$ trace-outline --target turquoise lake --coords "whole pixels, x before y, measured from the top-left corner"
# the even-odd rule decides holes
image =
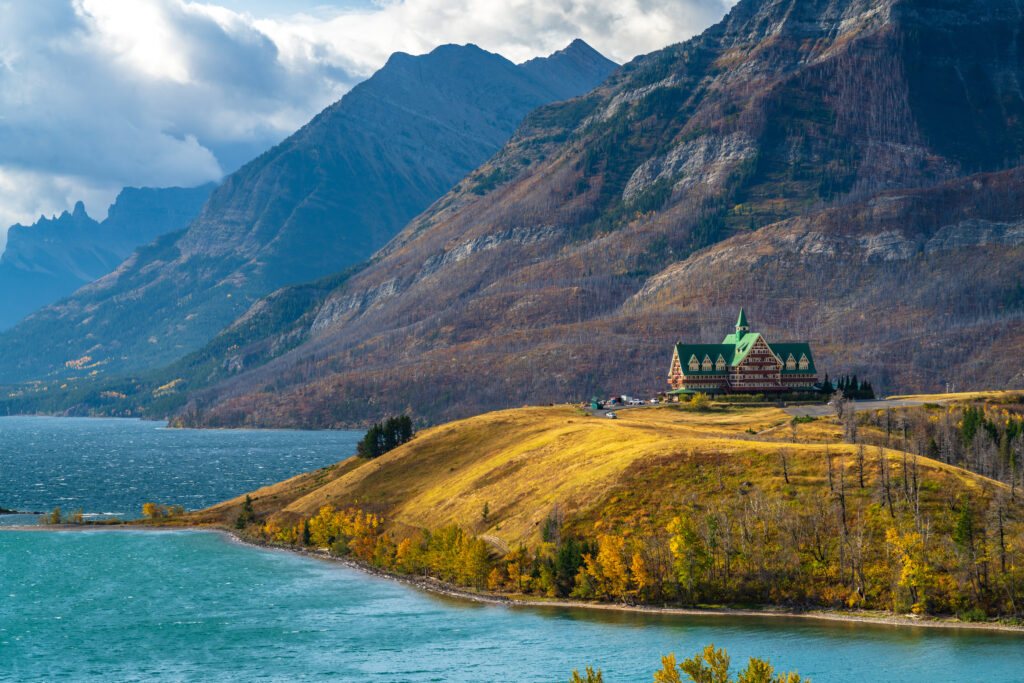
[[[650,681],[663,652],[687,657],[710,642],[727,649],[740,666],[751,655],[768,657],[781,670],[797,669],[817,681],[1024,681],[1024,634],[894,627],[776,618],[675,617],[582,610],[487,606],[439,597],[319,559],[247,547],[213,531],[90,530],[77,532],[9,531],[0,533],[0,680],[5,681],[550,681],[567,680],[572,668],[590,664],[604,669],[605,681]],[[238,481],[263,483],[344,458],[353,448],[359,434],[316,432],[179,432],[136,421],[0,418],[0,506],[52,508],[55,494],[92,513],[133,510],[147,500],[212,502],[239,493]],[[52,475],[36,461],[50,462]]]

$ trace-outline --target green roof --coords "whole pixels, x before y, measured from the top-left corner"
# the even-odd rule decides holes
[[[783,359],[783,374],[802,373],[812,373],[816,374],[816,369],[809,343],[778,343],[770,345],[773,351]],[[801,355],[806,355],[809,365],[807,369],[786,370],[785,364],[791,353],[796,361],[800,360]]]
[[[744,328],[749,329],[749,325],[746,318],[743,307],[741,307],[736,325],[737,329]]]
[[[722,371],[689,371],[688,366],[690,358],[695,355],[700,363],[707,355],[713,363],[717,363],[719,355],[724,359],[728,367],[739,365],[745,358],[758,338],[763,338],[760,333],[748,332],[730,334],[724,338],[722,344],[676,344],[676,349],[685,375],[692,376],[722,375]],[[801,373],[817,373],[809,343],[768,343],[766,339],[764,341],[775,354],[783,360],[782,375]],[[797,362],[805,354],[809,364],[807,369],[786,370],[785,364],[791,353]]]
[[[693,376],[723,374],[723,372],[715,370],[709,371],[690,371],[687,366],[691,356],[696,356],[699,362],[703,362],[705,356],[708,356],[713,364],[717,363],[718,357],[721,356],[725,361],[727,366],[732,365],[732,359],[735,353],[735,346],[726,344],[677,344],[676,349],[685,374]]]
[[[736,351],[734,357],[733,365],[738,365],[744,360],[753,346],[757,339],[762,336],[758,333],[748,333],[729,336],[740,336],[735,347]]]

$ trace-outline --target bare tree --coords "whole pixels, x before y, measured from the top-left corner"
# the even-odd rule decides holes
[[[829,403],[832,406],[838,420],[842,424],[848,401],[840,390],[838,390],[833,394]]]
[[[833,464],[831,452],[829,446],[829,439],[827,433],[825,437],[826,455],[830,492],[834,492],[833,473]]]
[[[856,419],[856,414],[851,401],[845,408],[843,418],[844,438],[847,442],[852,444],[857,442],[858,434]]]
[[[865,461],[864,444],[860,443],[858,446],[857,459],[858,464],[859,486],[862,490],[865,486],[864,481],[864,469]]]
[[[895,511],[894,513],[890,484],[890,469],[887,455],[884,449],[879,446],[878,453],[880,464],[880,476],[879,483],[881,488],[880,493],[884,504],[888,507],[891,517],[895,519]]]

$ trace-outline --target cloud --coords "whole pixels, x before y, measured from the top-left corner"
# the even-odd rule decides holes
[[[0,157],[0,227],[59,212],[83,199],[97,218],[124,185],[193,185],[219,178],[282,139],[383,64],[392,52],[424,53],[441,43],[473,43],[517,61],[548,54],[579,36],[618,62],[692,36],[722,16],[735,0],[433,0],[322,1],[285,5],[269,3],[163,0],[0,0]],[[281,6],[300,7],[294,14],[281,14]]]

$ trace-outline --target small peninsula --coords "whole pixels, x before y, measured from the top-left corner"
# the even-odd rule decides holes
[[[253,542],[346,558],[362,567],[500,600],[577,601],[641,608],[721,608],[867,614],[928,620],[1020,623],[1012,597],[1024,591],[1024,510],[1016,461],[1003,463],[1000,445],[1019,438],[1024,419],[1024,397],[1017,392],[905,397],[880,409],[811,416],[802,410],[702,400],[618,410],[617,420],[579,406],[531,407],[495,412],[427,429],[378,458],[352,458],[181,517],[159,517],[153,522],[222,526]]]

